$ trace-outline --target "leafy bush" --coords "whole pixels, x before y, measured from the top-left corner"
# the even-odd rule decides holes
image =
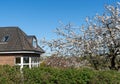
[[[95,71],[97,72],[93,75],[95,75],[90,81],[91,84],[120,84],[120,72],[114,71]]]
[[[0,84],[120,84],[120,72],[116,71],[108,70],[110,71],[99,71],[88,68],[61,68],[45,67],[43,66],[41,67],[29,69],[30,68],[24,68],[22,72],[22,74],[20,71],[18,67],[11,67],[7,65],[3,66],[0,66]]]
[[[39,67],[41,68],[24,69],[24,73],[25,83],[32,83],[30,82],[45,84],[49,83],[52,84],[72,84],[70,83],[74,84],[78,83],[79,84],[84,84],[88,83],[90,79],[92,76],[93,72],[89,69],[80,69],[82,70],[76,69],[69,69],[71,68],[64,69],[56,68],[44,67]]]
[[[22,74],[21,75],[20,71],[18,67],[12,67],[8,65],[3,65],[5,66],[0,66],[0,84],[19,84],[21,82]]]
[[[100,83],[105,84],[119,84],[120,82],[120,73],[116,71],[97,71],[92,69],[86,68],[77,69],[73,68],[64,68],[66,69],[60,68],[44,67],[38,67],[40,68],[24,69],[24,75],[25,81],[24,79],[25,84],[29,84],[27,83],[33,84],[31,83],[36,84],[36,83],[45,84],[102,84]]]

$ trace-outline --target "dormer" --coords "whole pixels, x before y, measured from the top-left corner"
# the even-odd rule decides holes
[[[37,39],[35,38],[32,39],[32,44],[34,48],[37,48]]]
[[[37,40],[35,36],[28,36],[28,41],[29,39],[30,45],[31,43],[33,47],[36,48],[37,48],[38,44],[37,46]]]
[[[7,35],[3,37],[1,41],[4,42],[8,42],[9,38],[9,36]]]

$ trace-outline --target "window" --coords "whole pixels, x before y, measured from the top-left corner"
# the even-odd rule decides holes
[[[2,42],[7,42],[9,40],[9,36],[4,36],[2,40]]]
[[[23,67],[29,68],[29,65],[24,65]]]
[[[32,57],[31,59],[32,63],[36,63],[37,59],[36,61],[36,57]]]
[[[28,68],[34,67],[38,67],[39,63],[39,57],[35,56],[32,57],[28,56],[22,56],[18,57],[15,57],[15,65],[16,65],[20,66],[21,70],[23,67],[30,67]]]
[[[16,57],[15,62],[16,64],[20,64],[21,62],[21,57]]]
[[[24,57],[23,60],[24,63],[29,63],[29,57]]]
[[[37,48],[37,43],[36,39],[33,39],[33,47]]]

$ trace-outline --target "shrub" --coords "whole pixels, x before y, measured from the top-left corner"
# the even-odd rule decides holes
[[[8,65],[3,65],[5,66],[0,66],[0,84],[17,84],[21,82],[22,74],[21,76],[20,70],[16,67],[12,67]]]
[[[35,83],[46,84],[102,84],[100,83],[105,84],[114,84],[112,83],[116,84],[118,83],[119,84],[120,82],[120,73],[116,71],[96,71],[91,69],[85,68],[78,69],[70,68],[64,68],[66,69],[60,68],[44,67],[40,67],[38,68],[28,69],[24,69],[24,78],[27,79],[23,82],[28,83],[33,83],[37,84]]]
[[[24,68],[22,72],[24,73],[20,73],[20,71],[18,67],[11,67],[7,65],[4,66],[0,66],[0,84],[120,84],[120,72],[110,70],[104,71],[99,71],[88,68],[58,68],[48,67],[42,66],[37,68],[33,68],[29,69],[30,68]]]

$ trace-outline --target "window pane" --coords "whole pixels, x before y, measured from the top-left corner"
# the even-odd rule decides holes
[[[9,36],[4,36],[6,37],[3,37],[2,41],[5,42],[7,42],[9,38]]]
[[[32,64],[31,67],[38,67],[38,64]]]
[[[33,40],[33,47],[36,48],[37,48],[37,42],[34,38]]]
[[[15,61],[16,64],[21,63],[21,58],[20,57],[16,57],[16,63]]]
[[[29,57],[24,57],[23,60],[24,63],[29,63]]]
[[[37,61],[39,62],[40,61],[40,57],[37,57]]]
[[[31,62],[34,63],[34,57],[31,57]]]
[[[29,68],[29,65],[24,65],[24,68]]]
[[[35,57],[31,57],[31,62],[34,63],[35,63]]]

